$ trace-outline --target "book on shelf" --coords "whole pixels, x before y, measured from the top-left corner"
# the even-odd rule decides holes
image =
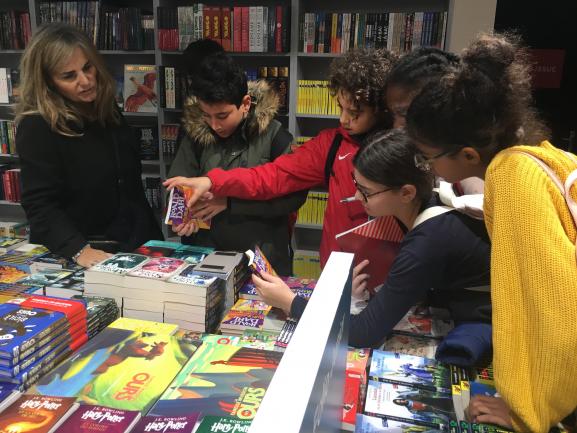
[[[27,45],[32,35],[29,12],[25,10],[4,10],[0,12],[0,50],[17,50],[24,49]]]
[[[191,196],[193,191],[191,188],[178,186],[170,190],[169,197],[168,206],[165,219],[165,224],[175,226],[188,223],[193,222],[201,229],[210,229],[211,225],[210,220],[201,220],[192,216],[193,212],[187,207],[187,203]]]
[[[7,432],[53,433],[74,411],[78,409],[78,405],[73,398],[50,396],[26,395],[22,395],[0,414],[0,431]]]
[[[200,413],[189,411],[186,415],[178,416],[144,416],[130,432],[133,433],[147,433],[151,432],[174,433],[193,433],[197,421],[201,415]],[[224,432],[226,430],[220,430]]]
[[[157,126],[147,125],[131,125],[134,131],[137,140],[139,144],[140,154],[140,159],[146,161],[155,160],[159,160],[159,147],[158,130]]]
[[[353,253],[355,254],[355,265],[365,260],[369,260],[369,264],[361,272],[369,274],[369,278],[367,282],[367,287],[371,295],[375,293],[375,288],[384,283],[395,258],[398,254],[403,236],[403,232],[397,223],[390,217],[379,217],[336,235],[335,238],[342,251]]]
[[[126,64],[124,67],[124,112],[156,113],[158,108],[158,93],[157,70],[156,65],[134,65]]]
[[[267,387],[280,361],[281,353],[228,345],[215,345],[203,342],[149,412],[150,415],[173,416],[189,412],[191,407],[205,415],[233,416],[239,419],[249,420],[253,419],[266,392]]]
[[[135,411],[115,409],[97,405],[87,404],[83,404],[63,422],[61,426],[56,429],[54,433],[117,433],[132,432],[135,425],[141,418],[140,412]]]
[[[30,392],[37,394],[75,397],[81,402],[100,405],[117,409],[147,411],[158,398],[196,350],[197,346],[171,336],[152,334],[112,328],[106,328],[47,375],[43,376]]]

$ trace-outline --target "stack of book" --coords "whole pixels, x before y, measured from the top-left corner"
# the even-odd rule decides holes
[[[50,283],[44,287],[44,294],[48,296],[55,296],[65,298],[72,298],[75,296],[80,296],[84,294],[84,270],[82,269],[76,271],[65,277],[56,281]]]
[[[120,311],[114,299],[110,298],[93,296],[79,295],[75,295],[71,298],[85,302],[87,313],[87,328],[88,338],[91,339],[101,332],[105,328],[119,317]]]
[[[114,297],[117,303],[122,309],[122,316],[159,322],[173,322],[186,329],[201,332],[214,330],[221,317],[224,296],[220,290],[217,278],[203,275],[195,271],[195,265],[189,264],[186,260],[170,257],[149,257],[137,254],[118,254],[85,271],[85,294],[97,296]]]
[[[27,243],[28,242],[24,239],[20,238],[8,237],[4,236],[0,237],[0,254],[5,254],[9,251],[13,250]]]

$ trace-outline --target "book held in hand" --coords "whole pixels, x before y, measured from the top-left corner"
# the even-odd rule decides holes
[[[374,295],[374,289],[385,282],[392,264],[399,251],[401,241],[404,235],[398,225],[392,217],[379,217],[344,232],[337,234],[335,238],[339,246],[343,252],[355,253],[354,266],[366,259],[369,259],[369,264],[362,271],[370,276],[367,282],[367,287],[370,293]]]
[[[197,224],[200,229],[210,229],[210,220],[202,220],[197,218],[193,218],[191,210],[187,206],[188,201],[192,195],[193,190],[190,188],[182,186],[176,186],[170,192],[169,197],[169,201],[165,220],[165,224],[169,225],[176,226],[193,221]]]
[[[278,275],[262,251],[258,246],[254,246],[254,251],[248,249],[245,253],[249,260],[248,264],[254,273],[260,276],[261,272],[265,272],[274,276]]]

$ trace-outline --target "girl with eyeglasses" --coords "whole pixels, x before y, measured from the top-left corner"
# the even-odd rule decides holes
[[[504,36],[482,35],[463,52],[461,66],[435,83],[431,83],[412,101],[407,118],[408,131],[422,156],[417,165],[451,181],[477,175],[485,180],[485,221],[492,241],[491,264],[491,289],[493,301],[493,365],[497,390],[502,398],[480,397],[472,399],[468,413],[472,421],[496,423],[520,431],[545,432],[577,408],[577,399],[577,301],[576,228],[565,199],[545,171],[523,151],[546,162],[563,182],[577,166],[570,156],[545,141],[547,133],[534,108],[531,93],[530,61],[516,39]],[[577,194],[574,188],[569,194],[575,199]]]
[[[399,252],[381,289],[369,302],[367,307],[359,314],[351,316],[348,344],[359,347],[373,347],[379,345],[398,322],[412,306],[427,299],[431,304],[449,309],[455,322],[491,322],[490,294],[480,289],[489,285],[489,265],[490,245],[483,222],[454,211],[441,208],[439,198],[433,191],[432,175],[415,167],[413,146],[403,130],[394,130],[389,132],[381,132],[369,138],[354,159],[353,179],[357,189],[356,196],[361,202],[367,214],[374,217],[393,216],[404,229],[405,233]],[[293,317],[300,317],[306,305],[306,300],[296,296],[280,278],[264,273],[262,278],[253,275],[253,281],[260,295],[267,304],[283,309]],[[353,271],[353,295],[359,298],[365,292],[367,275],[361,273],[366,262],[361,262]]]

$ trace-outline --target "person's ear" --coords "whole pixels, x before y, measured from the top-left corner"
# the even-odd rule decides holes
[[[251,103],[251,96],[247,94],[247,95],[244,96],[241,102],[241,110],[243,113],[244,114],[248,113],[250,111]]]
[[[415,186],[410,184],[406,184],[399,188],[399,194],[403,203],[408,203],[412,202],[415,198],[417,193],[417,190]]]
[[[459,156],[463,163],[472,166],[477,166],[482,164],[482,159],[480,154],[475,148],[471,147],[464,147],[459,151]]]

